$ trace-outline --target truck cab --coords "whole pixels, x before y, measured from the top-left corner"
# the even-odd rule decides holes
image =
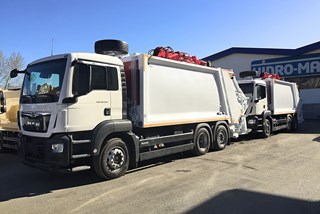
[[[115,123],[121,123],[120,127],[129,131],[131,128],[131,122],[127,120],[121,120],[126,118],[126,109],[125,102],[123,102],[122,89],[125,83],[121,76],[121,71],[123,71],[123,62],[118,58],[105,55],[85,53],[71,53],[43,58],[29,64],[24,72],[25,74],[20,101],[20,109],[19,113],[20,119],[22,153],[24,157],[25,162],[41,164],[56,165],[58,160],[58,164],[62,166],[75,166],[80,165],[83,158],[90,157],[93,153],[97,152],[99,148],[90,144],[93,134],[97,129],[97,125],[103,126],[103,122],[108,121],[104,126],[108,126],[110,130],[114,130]]]
[[[267,110],[267,104],[268,106],[267,97],[266,84],[264,81],[260,80],[241,80],[243,81],[239,81],[239,85],[242,90],[248,99],[248,108],[246,112],[246,115],[256,115],[261,114],[265,111]]]

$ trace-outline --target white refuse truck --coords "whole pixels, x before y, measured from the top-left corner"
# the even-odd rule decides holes
[[[0,152],[4,151],[7,149],[15,149],[16,151],[18,144],[19,140],[18,135],[19,131],[18,127],[17,116],[19,108],[20,89],[9,89],[1,90],[0,88],[0,100],[1,104],[0,111]]]
[[[285,129],[288,131],[295,131],[298,127],[299,123],[303,122],[302,109],[301,110],[302,102],[299,96],[299,92],[296,83],[289,82],[280,80],[278,76],[275,77],[266,73],[262,74],[261,77],[257,77],[257,72],[253,71],[239,73],[241,78],[246,78],[238,81],[240,87],[248,99],[248,106],[245,112],[247,128],[255,132],[260,132],[263,137],[269,137],[272,132]]]
[[[12,70],[11,77],[16,76],[20,72],[25,74],[20,102],[19,121],[21,146],[24,163],[31,166],[45,169],[73,171],[87,167],[92,167],[99,176],[108,179],[116,178],[124,175],[129,167],[136,167],[139,162],[161,156],[192,150],[197,155],[202,155],[207,153],[209,149],[222,150],[228,144],[231,137],[236,137],[251,131],[247,129],[245,112],[247,108],[247,97],[243,94],[236,81],[232,72],[221,69],[167,59],[145,54],[126,55],[128,51],[127,43],[116,40],[102,40],[95,43],[96,53],[72,53],[47,57],[30,63],[24,71]]]

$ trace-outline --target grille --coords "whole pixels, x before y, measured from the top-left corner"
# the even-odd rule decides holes
[[[22,124],[22,128],[27,131],[38,132],[47,132],[50,119],[50,114],[46,113],[37,113],[31,112],[33,113],[26,112],[22,112],[21,114]]]

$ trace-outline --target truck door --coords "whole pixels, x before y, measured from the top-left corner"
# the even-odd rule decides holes
[[[255,97],[254,103],[255,101],[254,109],[255,115],[259,115],[262,114],[263,111],[267,110],[267,101],[266,90],[266,86],[264,85],[256,84],[255,86],[255,90],[254,99]]]
[[[74,131],[93,130],[101,121],[109,120],[115,118],[114,114],[118,114],[118,104],[111,104],[112,98],[118,96],[117,92],[119,88],[118,82],[117,67],[104,65],[76,63],[74,67],[72,82],[72,95],[77,98],[77,102],[68,107],[68,116],[67,120],[69,131]],[[118,102],[119,98],[114,100]]]

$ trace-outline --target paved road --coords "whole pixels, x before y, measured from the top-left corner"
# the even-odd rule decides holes
[[[297,134],[278,133],[267,139],[255,139],[251,137],[241,138],[221,152],[211,152],[203,156],[196,157],[189,154],[176,155],[147,162],[139,168],[128,172],[125,176],[115,180],[105,181],[98,178],[90,171],[84,171],[72,174],[54,174],[30,168],[21,164],[19,158],[13,153],[0,154],[0,213],[131,213],[274,213],[312,213],[316,214],[320,213],[320,121],[306,121]]]

